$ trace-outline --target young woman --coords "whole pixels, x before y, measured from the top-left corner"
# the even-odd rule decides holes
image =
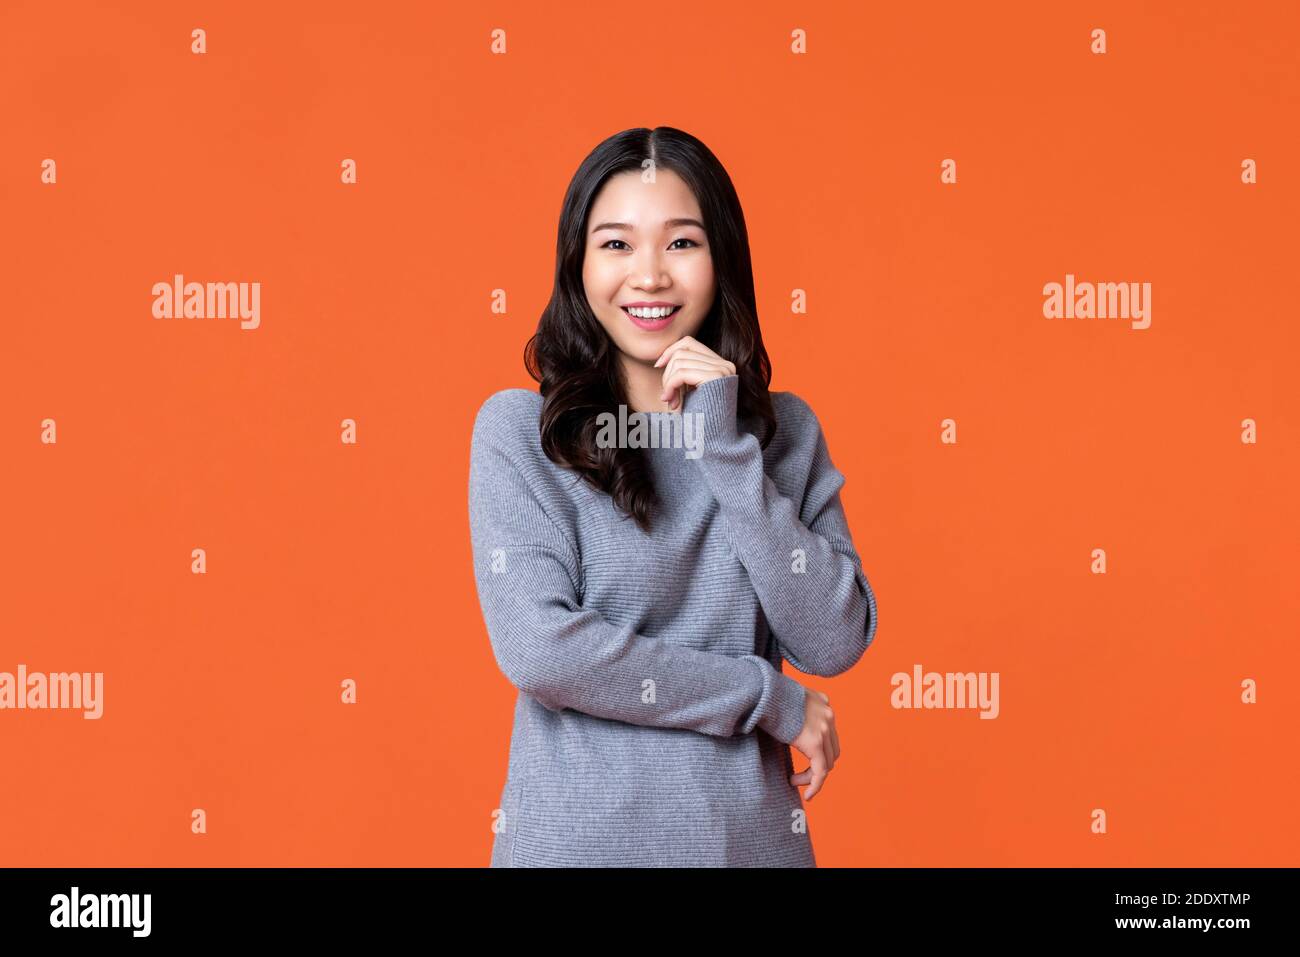
[[[561,211],[554,292],[525,351],[525,364],[540,390],[506,389],[491,395],[478,410],[472,437],[469,502],[476,585],[495,659],[518,693],[491,866],[816,866],[798,785],[811,800],[841,752],[829,699],[782,673],[783,659],[808,675],[835,676],[857,663],[877,631],[876,602],[850,536],[839,495],[842,484],[813,410],[793,392],[768,392],[772,372],[759,330],[745,221],[730,177],[705,144],[681,130],[627,129],[603,142],[585,159],[569,185]],[[809,768],[794,774],[789,745],[808,757]]]

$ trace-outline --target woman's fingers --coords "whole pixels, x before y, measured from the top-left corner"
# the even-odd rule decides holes
[[[717,366],[698,359],[683,359],[675,356],[669,367],[665,369],[664,376],[665,386],[681,373],[688,370],[693,373],[695,378],[713,378],[722,375],[721,371]]]
[[[663,391],[660,398],[664,401],[670,401],[670,408],[676,410],[682,403],[686,392],[680,388],[684,385],[693,387],[711,379],[737,374],[735,364],[724,359],[692,337],[684,336],[669,345],[654,363],[655,367],[664,367]],[[696,376],[683,375],[683,370],[690,370]]]
[[[805,801],[809,801],[820,791],[828,772],[821,749],[817,748],[810,757],[811,765],[809,772],[811,776],[811,783],[803,796]]]
[[[790,776],[791,785],[809,784],[803,798],[810,801],[821,789],[829,773],[834,767],[840,753],[838,734],[828,696],[819,690],[815,694],[821,699],[821,708],[809,707],[809,720],[814,722],[816,714],[820,719],[820,725],[812,725],[821,733],[808,735],[813,741],[801,740],[798,746],[811,763],[808,768]]]
[[[670,364],[670,368],[666,369],[663,382],[664,386],[661,399],[667,400],[677,388],[683,385],[695,386],[725,374],[718,366],[696,358],[682,358],[680,353]],[[673,404],[674,408],[677,403],[675,398]]]
[[[691,336],[684,336],[669,345],[655,362],[656,367],[667,362],[672,355],[681,350],[690,350],[702,354],[721,359],[715,353]]]

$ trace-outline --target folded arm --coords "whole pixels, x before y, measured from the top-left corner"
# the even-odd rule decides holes
[[[766,473],[758,437],[737,428],[738,375],[704,381],[687,395],[682,411],[703,415],[702,453],[696,461],[728,525],[736,552],[746,571],[783,656],[802,672],[832,677],[855,665],[873,640],[877,625],[876,600],[852,540],[839,494],[846,479],[832,464],[821,427],[810,407],[796,395],[785,396],[792,453],[808,477],[801,503],[784,495]]]
[[[470,519],[476,586],[495,659],[510,683],[553,710],[571,709],[598,717],[647,726],[681,728],[722,737],[761,729],[787,744],[803,729],[804,687],[757,655],[730,657],[674,645],[609,622],[595,611],[582,608],[577,597],[582,574],[573,535],[554,496],[561,494],[538,457],[535,414],[529,424],[526,391],[517,394],[492,396],[480,411],[473,432],[469,490]]]

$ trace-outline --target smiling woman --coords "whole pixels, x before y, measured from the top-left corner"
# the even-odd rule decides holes
[[[698,200],[685,180],[670,168],[659,169],[652,164],[644,170],[627,171],[611,176],[599,191],[591,210],[582,278],[587,301],[595,317],[620,352],[634,361],[622,363],[627,391],[637,411],[663,410],[659,375],[652,364],[670,344],[684,336],[695,336],[713,308],[716,285],[710,247]]]
[[[701,142],[677,129],[628,130],[601,143],[576,172],[562,205],[555,290],[524,355],[540,390],[504,389],[488,397],[477,412],[471,443],[469,506],[476,585],[495,661],[519,692],[491,859],[492,866],[816,866],[803,801],[815,797],[841,751],[829,699],[783,674],[783,661],[809,674],[838,675],[860,659],[876,633],[876,602],[851,540],[839,493],[845,478],[833,465],[819,422],[806,402],[792,392],[768,392],[772,372],[759,330],[744,215],[725,169]],[[691,456],[669,443],[608,442],[611,418],[631,407],[655,434],[677,421],[698,423]],[[795,774],[789,744],[808,757],[809,768]]]

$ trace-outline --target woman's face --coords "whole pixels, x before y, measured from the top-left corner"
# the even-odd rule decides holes
[[[712,306],[715,293],[713,263],[697,200],[685,181],[672,171],[657,169],[655,182],[642,182],[641,172],[629,171],[611,176],[598,192],[589,215],[583,270],[584,288],[590,308],[620,351],[631,359],[653,364],[670,344],[684,336],[696,334]],[[634,318],[626,306],[677,307],[668,316],[665,308]]]

